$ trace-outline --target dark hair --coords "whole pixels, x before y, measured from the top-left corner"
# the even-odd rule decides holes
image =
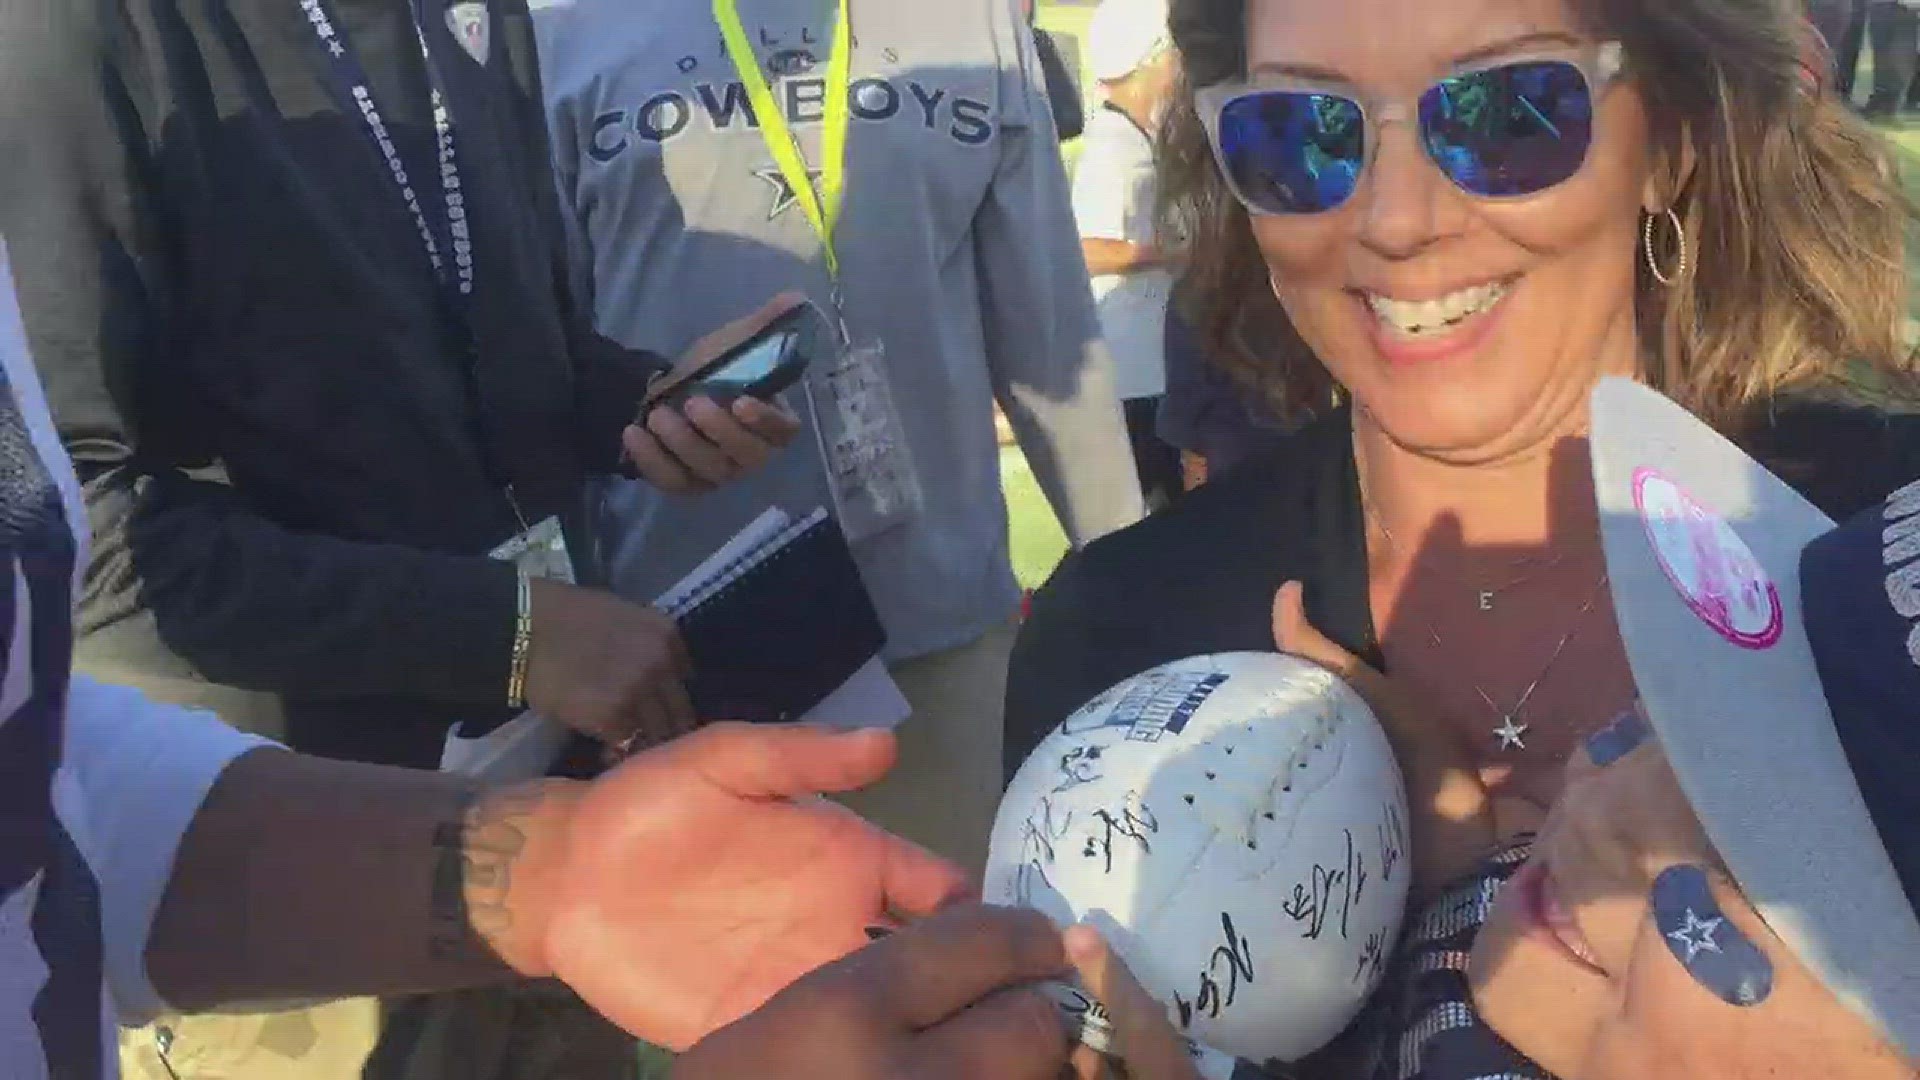
[[[1650,383],[1721,429],[1735,431],[1758,409],[1786,391],[1841,392],[1868,385],[1904,397],[1916,386],[1914,358],[1903,342],[1907,305],[1904,251],[1907,224],[1914,218],[1884,142],[1810,76],[1810,28],[1794,0],[1569,0],[1594,37],[1623,43],[1629,77],[1645,99],[1659,162],[1679,161],[1684,140],[1695,154],[1695,169],[1674,198],[1693,252],[1688,271],[1672,288],[1661,286],[1640,266],[1639,319],[1651,358]],[[1334,399],[1339,387],[1291,326],[1273,293],[1246,215],[1220,176],[1189,92],[1181,92],[1161,132],[1162,210],[1167,234],[1189,237],[1192,257],[1175,299],[1217,363],[1287,416],[1319,407]],[[1171,0],[1170,23],[1187,90],[1238,77],[1245,71],[1247,0]]]

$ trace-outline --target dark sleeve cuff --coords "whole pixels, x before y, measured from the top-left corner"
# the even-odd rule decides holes
[[[581,421],[581,452],[591,471],[631,476],[622,454],[621,437],[625,428],[634,423],[648,385],[656,375],[671,368],[671,362],[655,354],[629,348],[590,330],[578,333],[576,363],[578,394],[577,408]]]
[[[162,643],[203,677],[221,685],[306,697],[393,694],[466,705],[505,704],[518,597],[515,568],[496,560],[289,532],[237,509],[230,490],[169,475],[149,478],[144,496],[130,513],[123,493],[97,483],[90,492],[97,522],[126,512],[123,527],[102,529],[93,568],[96,579],[121,573],[135,603],[151,611]]]
[[[390,631],[400,639],[393,644],[400,655],[412,657],[421,678],[416,690],[424,697],[506,707],[518,605],[517,571],[511,563],[477,558],[436,562],[423,576],[411,617],[394,619]]]

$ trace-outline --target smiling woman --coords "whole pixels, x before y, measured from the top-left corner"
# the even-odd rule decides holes
[[[1581,479],[1586,392],[1605,374],[1643,380],[1737,438],[1836,514],[1862,506],[1920,468],[1920,432],[1845,397],[1862,368],[1902,395],[1914,382],[1902,344],[1904,204],[1880,140],[1804,77],[1801,25],[1770,0],[1356,0],[1335,7],[1298,0],[1185,0],[1172,5],[1172,26],[1193,91],[1178,99],[1161,137],[1171,234],[1193,238],[1185,301],[1217,360],[1286,412],[1318,411],[1320,419],[1266,462],[1189,501],[1183,516],[1131,530],[1070,562],[1037,599],[1009,690],[1009,767],[1055,722],[1101,687],[1181,654],[1266,645],[1266,601],[1287,577],[1305,580],[1309,613],[1331,635],[1423,694],[1434,722],[1472,749],[1497,797],[1537,808],[1551,802],[1566,753],[1633,696],[1605,604],[1591,492]]]
[[[1094,693],[1152,666],[1193,654],[1274,648],[1273,599],[1283,582],[1302,581],[1310,623],[1415,703],[1411,725],[1465,759],[1502,834],[1534,830],[1562,791],[1568,758],[1638,694],[1613,611],[1588,458],[1589,394],[1604,376],[1652,385],[1744,447],[1833,517],[1851,516],[1920,472],[1920,421],[1852,398],[1849,387],[1869,380],[1913,401],[1914,365],[1901,344],[1908,212],[1882,142],[1807,75],[1805,22],[1776,0],[1172,0],[1171,27],[1190,85],[1163,127],[1161,165],[1169,234],[1190,238],[1191,269],[1181,301],[1217,361],[1285,412],[1315,419],[1272,453],[1202,487],[1173,508],[1070,558],[1037,596],[1013,660],[1007,701],[1009,766]],[[1428,789],[1429,853],[1460,812]],[[1739,632],[1742,596],[1713,594],[1700,602]]]
[[[1375,174],[1371,217],[1409,204],[1388,198],[1401,145],[1471,192],[1489,178],[1518,186],[1519,207],[1487,207],[1494,230],[1516,247],[1543,254],[1596,225],[1598,194],[1632,208],[1604,234],[1616,280],[1612,293],[1584,295],[1580,308],[1620,307],[1626,292],[1646,345],[1647,377],[1717,423],[1735,423],[1742,410],[1788,386],[1822,379],[1846,359],[1903,367],[1900,325],[1903,209],[1878,137],[1807,88],[1798,27],[1776,11],[1763,19],[1738,0],[1679,5],[1620,0],[1466,3],[1458,18],[1430,16],[1445,32],[1387,35],[1392,4],[1343,5],[1335,18],[1285,13],[1286,4],[1254,4],[1251,23],[1245,0],[1198,0],[1179,9],[1192,85],[1217,88],[1254,75],[1329,77],[1291,80],[1314,106],[1313,130],[1278,158],[1246,140],[1235,146],[1242,168],[1281,169],[1319,155],[1356,185],[1363,163]],[[1340,379],[1305,312],[1267,286],[1269,262],[1299,223],[1250,227],[1208,141],[1205,110],[1180,109],[1169,121],[1163,153],[1170,215],[1195,238],[1194,286],[1187,297],[1217,354],[1245,379],[1293,408],[1320,406]],[[1347,128],[1382,85],[1354,81],[1394,59],[1423,95],[1416,113],[1368,116],[1364,138]],[[1627,94],[1609,96],[1591,69],[1566,77],[1604,36],[1632,65]],[[1378,297],[1433,299],[1445,274],[1374,274]],[[1240,331],[1278,301],[1294,319],[1288,341],[1250,340]],[[1465,275],[1484,277],[1521,257],[1485,244],[1476,252],[1494,264]],[[1541,196],[1557,166],[1582,172],[1558,199]],[[1672,291],[1661,288],[1655,272],[1678,271],[1681,241],[1694,245]],[[1587,108],[1604,114],[1613,97],[1631,97],[1591,134]],[[1645,236],[1642,218],[1652,223],[1655,262],[1636,268]],[[1478,60],[1530,58],[1553,63],[1485,68]],[[1322,42],[1301,21],[1301,15],[1337,40]],[[1287,291],[1298,298],[1311,282],[1294,276]],[[1741,59],[1736,63],[1698,63],[1701,56]],[[1562,222],[1558,240],[1544,220]],[[1567,335],[1592,337],[1576,324]]]

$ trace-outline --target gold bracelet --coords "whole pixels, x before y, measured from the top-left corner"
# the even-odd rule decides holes
[[[517,611],[508,685],[508,706],[517,709],[526,707],[525,694],[532,633],[531,578],[524,570],[517,573]]]

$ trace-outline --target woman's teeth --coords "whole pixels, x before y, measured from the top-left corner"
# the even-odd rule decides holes
[[[1493,283],[1462,290],[1438,299],[1422,301],[1401,301],[1370,293],[1366,295],[1366,301],[1378,319],[1404,334],[1414,336],[1442,331],[1492,307],[1506,294],[1508,287],[1505,283]]]

